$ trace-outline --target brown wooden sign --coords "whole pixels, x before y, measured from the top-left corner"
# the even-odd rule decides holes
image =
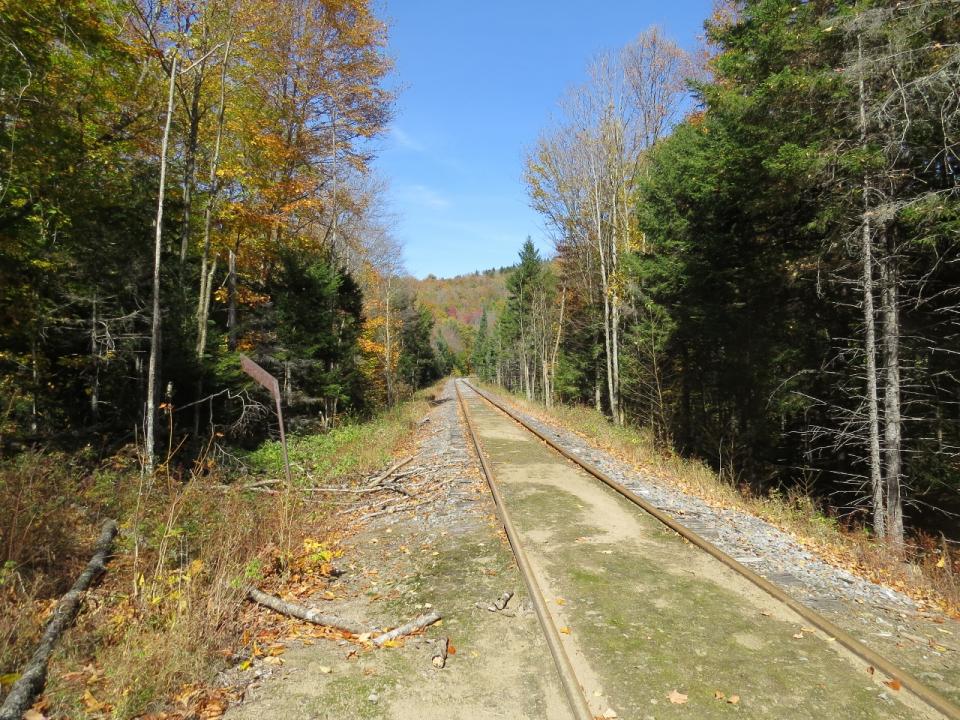
[[[292,477],[288,457],[281,403],[281,399],[278,380],[246,355],[240,353],[241,368],[255,381],[269,391],[274,400],[278,417],[283,458],[288,486],[292,484]]]

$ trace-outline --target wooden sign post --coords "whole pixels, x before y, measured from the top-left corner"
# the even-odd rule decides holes
[[[277,379],[244,354],[240,354],[241,368],[254,380],[269,391],[275,402],[279,425],[283,458],[288,486],[292,488],[292,477],[289,462],[281,404],[279,384]]]

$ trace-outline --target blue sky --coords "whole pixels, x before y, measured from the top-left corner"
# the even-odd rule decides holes
[[[378,171],[389,183],[389,207],[397,219],[392,233],[403,243],[407,270],[419,278],[431,273],[443,277],[512,264],[527,234],[547,253],[551,249],[539,217],[529,208],[521,179],[523,155],[555,113],[566,88],[584,80],[587,63],[599,51],[622,47],[646,27],[657,24],[684,47],[693,49],[711,5],[710,0],[572,2],[565,0],[485,0],[385,0],[381,12],[390,23],[390,53],[397,65],[390,84],[399,90],[395,119],[379,151]]]

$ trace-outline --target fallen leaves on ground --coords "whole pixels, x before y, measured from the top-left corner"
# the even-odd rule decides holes
[[[714,693],[714,699],[720,701],[725,701],[726,703],[735,705],[740,702],[740,696],[736,694],[732,694],[728,698],[725,693],[717,689]]]
[[[688,701],[688,696],[674,689],[667,695],[667,699],[673,704],[686,704]]]
[[[884,681],[884,684],[892,690],[896,691],[900,690],[902,686],[899,680],[895,678],[889,679],[891,680]]]

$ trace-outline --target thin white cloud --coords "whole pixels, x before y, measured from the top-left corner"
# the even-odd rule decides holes
[[[424,185],[416,184],[414,185],[405,185],[400,188],[399,195],[403,201],[427,207],[433,209],[440,209],[449,207],[451,203],[449,200],[438,192]]]
[[[423,152],[426,148],[412,136],[397,125],[390,125],[390,134],[398,146],[405,149],[417,152]]]

